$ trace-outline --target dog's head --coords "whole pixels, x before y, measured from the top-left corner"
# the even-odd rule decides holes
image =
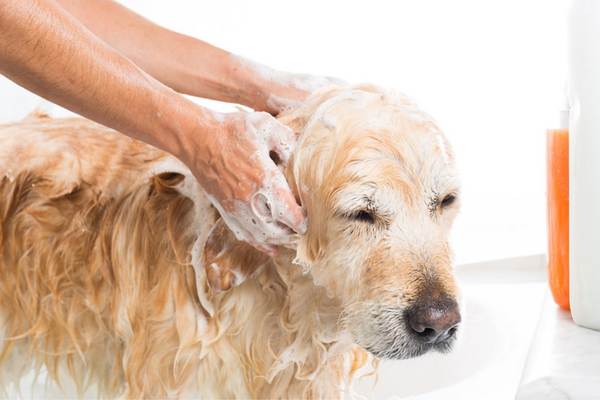
[[[455,338],[460,316],[448,240],[449,231],[459,206],[459,188],[452,153],[443,135],[430,118],[403,96],[392,94],[370,86],[329,89],[314,96],[302,107],[282,117],[282,121],[293,127],[301,135],[288,171],[288,178],[307,213],[309,232],[299,240],[297,260],[309,270],[317,284],[323,286],[343,304],[342,320],[356,342],[377,356],[387,358],[407,358],[417,356],[431,349],[447,352]]]

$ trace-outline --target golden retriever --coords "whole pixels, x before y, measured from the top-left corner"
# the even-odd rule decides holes
[[[381,358],[412,358],[429,350],[448,351],[455,337],[460,315],[448,241],[449,230],[459,207],[459,188],[451,149],[436,124],[405,97],[368,85],[321,90],[303,105],[279,118],[300,135],[292,158],[284,170],[289,183],[308,216],[308,230],[291,249],[283,249],[272,259],[241,242],[236,241],[185,166],[167,154],[84,119],[51,119],[43,116],[0,127],[0,311],[1,331],[0,368],[4,385],[34,369],[46,368],[50,380],[73,379],[81,393],[91,386],[102,396],[236,398],[341,398],[355,376]]]

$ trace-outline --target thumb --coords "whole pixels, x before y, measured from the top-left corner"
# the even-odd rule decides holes
[[[307,227],[307,223],[306,218],[302,209],[298,204],[287,183],[283,178],[283,175],[278,171],[284,184],[274,185],[273,198],[272,213],[274,220],[287,227],[298,234],[305,234]]]

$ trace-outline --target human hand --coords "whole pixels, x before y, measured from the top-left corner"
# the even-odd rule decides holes
[[[238,83],[236,86],[240,92],[248,94],[242,98],[242,103],[256,110],[268,112],[273,115],[277,115],[286,110],[296,108],[313,92],[324,87],[334,85],[342,85],[346,82],[336,78],[306,74],[299,74],[275,70],[266,66],[236,55],[230,54],[230,61]]]
[[[276,154],[279,163],[284,166],[289,158],[295,139],[294,133],[270,115],[264,112],[238,113],[222,114],[222,121],[217,133],[206,138],[201,151],[196,151],[187,161],[188,165],[206,192],[228,226],[239,240],[243,240],[270,255],[275,255],[276,245],[289,245],[292,241],[295,233],[303,234],[306,229],[306,222],[301,208],[297,203],[281,171],[269,155]]]
[[[263,96],[266,100],[263,109],[274,115],[277,115],[284,111],[298,107],[310,94],[321,88],[334,85],[343,85],[344,81],[332,77],[318,76],[307,74],[299,74],[274,71],[269,79],[262,85]]]

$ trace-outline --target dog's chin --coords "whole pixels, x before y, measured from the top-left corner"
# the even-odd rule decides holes
[[[355,343],[373,355],[381,359],[389,359],[398,360],[415,358],[432,351],[440,353],[450,353],[457,338],[458,330],[454,330],[452,334],[442,341],[430,343],[411,329],[406,321],[402,317],[404,310],[382,310],[376,309],[372,318],[367,319],[359,318],[366,313],[362,310],[349,315],[359,317],[354,319],[347,317],[346,322]]]
[[[371,354],[381,359],[400,360],[415,358],[423,355],[431,351],[434,351],[445,354],[451,352],[456,338],[453,337],[446,341],[438,343],[422,343],[417,340],[411,339],[404,341],[402,340],[392,339],[388,341],[389,345],[387,346],[362,346]]]

